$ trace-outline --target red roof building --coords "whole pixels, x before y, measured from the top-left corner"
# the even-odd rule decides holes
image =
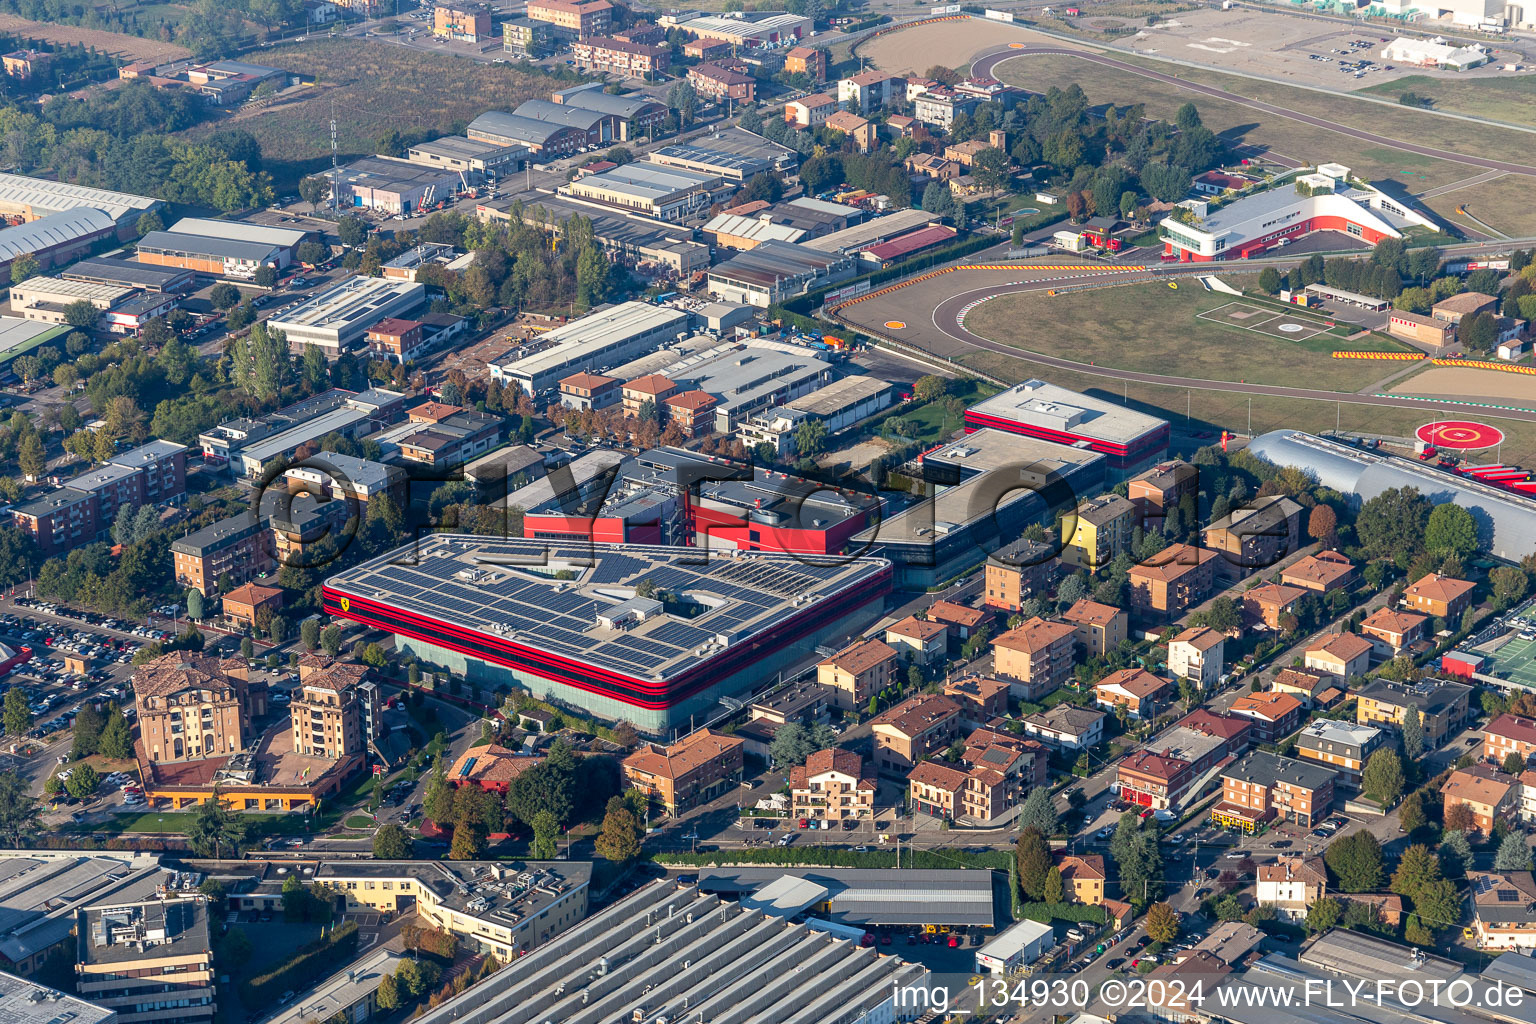
[[[932,225],[897,237],[891,240],[871,247],[860,254],[863,260],[874,263],[883,268],[901,258],[947,242],[956,236],[955,229],[942,225]]]

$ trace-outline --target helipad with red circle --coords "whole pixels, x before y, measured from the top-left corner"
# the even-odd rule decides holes
[[[896,330],[904,329],[907,325],[905,322],[897,320],[892,320],[884,322],[883,326],[889,329]]]
[[[1504,433],[1497,428],[1474,421],[1446,420],[1423,425],[1416,430],[1416,439],[1440,448],[1464,450],[1474,450],[1494,447],[1504,442]]]

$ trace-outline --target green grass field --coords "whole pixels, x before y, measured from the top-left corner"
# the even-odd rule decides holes
[[[1475,222],[1457,211],[1462,207],[1479,219],[1513,237],[1525,237],[1536,234],[1536,205],[1531,202],[1532,190],[1536,183],[1529,177],[1511,174],[1424,200],[1423,204],[1444,220],[1466,228],[1477,228]]]
[[[251,132],[262,146],[265,168],[272,173],[280,191],[291,189],[298,178],[330,163],[329,119],[334,101],[340,154],[343,160],[377,153],[379,137],[391,128],[403,134],[415,131],[454,133],[485,110],[511,110],[527,99],[544,98],[560,84],[550,76],[362,39],[324,38],[263,50],[262,61],[299,74],[315,76],[318,87],[298,100],[188,129],[183,135],[195,140],[232,126]]]
[[[1234,296],[1206,291],[1192,280],[1173,290],[1160,284],[1098,289],[1053,296],[1040,292],[1008,294],[982,304],[966,317],[966,327],[985,337],[1031,351],[1130,370],[1161,373],[1176,365],[1180,373],[1195,378],[1286,385],[1305,379],[1307,386],[1353,392],[1389,374],[1398,364],[1334,359],[1328,354],[1339,348],[1404,352],[1399,344],[1378,335],[1352,342],[1327,332],[1302,340],[1287,340],[1198,316],[1233,302]],[[1222,277],[1234,287],[1252,286],[1252,279]]]
[[[1373,181],[1397,182],[1411,189],[1451,183],[1475,172],[1464,165],[1367,145],[1354,138],[1287,119],[1269,116],[1237,103],[1194,94],[1173,85],[1147,79],[1133,73],[1096,65],[1065,55],[1036,55],[1003,64],[997,70],[1003,80],[1037,91],[1078,83],[1094,104],[1114,103],[1122,106],[1134,102],[1145,103],[1147,114],[1171,120],[1179,107],[1193,99],[1205,124],[1229,141],[1253,144],[1305,163],[1318,163],[1333,154],[1357,173]],[[1220,74],[1211,84],[1242,94],[1252,94],[1257,83]],[[1116,53],[1117,58],[1157,67],[1151,62]],[[1181,69],[1180,74],[1200,79],[1203,74]],[[1322,97],[1299,91],[1316,102]]]
[[[1536,76],[1511,74],[1503,77],[1449,78],[1413,75],[1367,87],[1356,92],[1395,100],[1406,91],[1432,100],[1435,109],[1460,113],[1506,122],[1536,126]]]
[[[1342,430],[1407,437],[1419,426],[1436,418],[1428,405],[1424,410],[1257,396],[1238,393],[1149,384],[1126,383],[1089,374],[1054,369],[1046,370],[1025,360],[993,353],[971,353],[960,358],[962,363],[1006,380],[1017,381],[1043,375],[1056,385],[1124,403],[1133,408],[1169,419],[1176,429],[1206,430],[1216,435],[1222,428],[1255,435],[1281,428],[1318,431]],[[1501,454],[1504,461],[1517,464],[1536,464],[1536,423],[1502,418],[1479,411],[1477,419],[1490,421],[1506,434]]]

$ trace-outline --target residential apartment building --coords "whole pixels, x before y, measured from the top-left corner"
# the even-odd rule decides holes
[[[648,744],[623,759],[622,768],[627,784],[664,808],[668,814],[676,814],[708,802],[737,786],[743,777],[744,741],[707,729],[701,729],[669,745]]]
[[[215,1013],[215,975],[209,923],[209,903],[201,894],[134,903],[95,906],[77,911],[75,991],[88,1001],[115,1011],[120,1021],[142,1024],[209,1024]]]
[[[548,22],[524,17],[510,18],[503,22],[503,49],[507,52],[534,59],[548,54],[552,49],[552,26]]]
[[[1330,673],[1304,669],[1284,668],[1279,671],[1269,686],[1272,691],[1289,693],[1297,697],[1309,710],[1323,705],[1322,697],[1326,693],[1342,694],[1343,681]]]
[[[696,65],[688,70],[687,79],[699,95],[710,101],[723,101],[727,100],[750,103],[755,99],[755,80],[751,75],[728,68],[717,62],[708,62]]]
[[[1519,779],[1487,764],[1476,764],[1469,767],[1455,770],[1442,786],[1443,813],[1447,815],[1458,805],[1464,805],[1470,809],[1474,828],[1485,836],[1491,836],[1497,821],[1513,822],[1518,816],[1521,808],[1522,787]]]
[[[1353,792],[1360,790],[1363,770],[1372,753],[1384,743],[1387,734],[1382,729],[1372,726],[1321,718],[1311,722],[1297,738],[1296,753],[1299,758],[1316,762],[1335,771],[1338,775],[1335,786],[1340,790]]]
[[[1454,627],[1470,601],[1475,584],[1465,580],[1434,573],[1417,580],[1405,590],[1403,602],[1407,608],[1427,615],[1444,619]]]
[[[784,71],[790,74],[805,74],[811,77],[812,81],[818,83],[825,81],[828,74],[828,51],[819,47],[797,46],[790,49],[785,55]]]
[[[1429,622],[1429,616],[1415,612],[1397,610],[1381,607],[1361,621],[1359,628],[1361,635],[1371,642],[1377,655],[1386,660],[1396,656],[1425,638]]]
[[[787,101],[784,108],[784,120],[788,123],[800,128],[813,129],[827,122],[828,118],[837,110],[837,101],[832,97],[824,93],[816,93],[799,99]]]
[[[668,397],[662,404],[663,421],[676,426],[686,438],[692,439],[715,432],[716,423],[715,413],[718,402],[714,396],[700,389],[691,389]]]
[[[984,570],[984,603],[986,607],[1008,613],[1019,612],[1022,602],[1047,585],[1054,574],[1055,551],[1053,546],[1044,542],[1020,539],[998,549],[988,556]]]
[[[676,383],[659,374],[648,374],[622,384],[621,400],[624,416],[639,418],[642,409],[649,403],[659,418],[664,412],[664,400],[680,392],[680,388]]]
[[[879,771],[904,776],[917,761],[947,747],[960,736],[963,715],[961,706],[948,697],[918,694],[899,703],[871,720],[876,766]]]
[[[1237,827],[1249,835],[1265,822],[1276,819],[1309,828],[1328,816],[1334,798],[1335,772],[1317,763],[1286,758],[1263,751],[1254,751],[1222,771],[1222,798],[1211,810],[1211,821],[1224,827]]]
[[[1505,713],[1497,716],[1484,727],[1482,759],[1501,766],[1510,753],[1518,754],[1524,762],[1529,763],[1536,759],[1536,719]]]
[[[1112,710],[1122,706],[1131,717],[1148,721],[1155,716],[1158,709],[1172,700],[1173,686],[1168,682],[1143,668],[1120,669],[1105,676],[1093,687],[1098,705]]]
[[[1142,563],[1132,567],[1129,573],[1131,607],[1139,616],[1150,618],[1175,618],[1210,595],[1215,579],[1215,563],[1220,557],[1216,552],[1186,544],[1173,545]]]
[[[1127,483],[1127,497],[1136,506],[1138,522],[1148,531],[1161,530],[1169,509],[1178,508],[1185,497],[1197,494],[1199,485],[1199,469],[1194,465],[1175,459],[1159,464],[1131,478]]]
[[[559,381],[560,401],[565,408],[579,410],[600,410],[621,403],[624,384],[617,378],[581,371]]]
[[[887,627],[884,638],[886,644],[898,652],[899,656],[912,663],[923,667],[943,661],[947,653],[949,629],[944,624],[914,616],[909,616]]]
[[[1304,714],[1304,707],[1300,700],[1290,694],[1269,691],[1237,697],[1229,709],[1230,713],[1251,719],[1254,723],[1253,737],[1256,742],[1273,743],[1295,731],[1300,724]]]
[[[861,756],[849,750],[827,749],[812,753],[803,764],[790,770],[791,817],[837,822],[872,819],[877,785],[875,774],[867,768]]]
[[[1027,716],[1023,719],[1024,733],[1056,749],[1075,751],[1092,747],[1102,740],[1107,715],[1103,712],[1062,702],[1036,713]]]
[[[1335,590],[1348,590],[1359,582],[1359,573],[1353,562],[1337,552],[1325,550],[1297,560],[1281,570],[1281,582],[1313,591],[1325,596]]]
[[[866,640],[852,645],[820,663],[818,667],[818,682],[833,692],[836,706],[845,711],[863,708],[872,697],[891,684],[899,664],[899,656],[893,648],[878,640]]]
[[[1188,679],[1204,692],[1214,692],[1224,669],[1225,635],[1209,627],[1193,626],[1183,630],[1170,641],[1168,648],[1168,670],[1176,679]]]
[[[1294,615],[1297,604],[1310,593],[1306,589],[1283,584],[1264,584],[1243,593],[1241,600],[1243,611],[1273,630],[1282,630],[1282,617]]]
[[[1258,499],[1251,507],[1237,509],[1206,527],[1202,534],[1204,546],[1221,555],[1215,566],[1217,578],[1229,582],[1245,578],[1258,570],[1272,566],[1299,548],[1302,508],[1298,503],[1281,495]]]
[[[1072,676],[1076,627],[1069,623],[1042,619],[1037,616],[1002,634],[993,641],[994,673],[1009,679],[1014,683],[1014,695],[1024,700],[1035,700],[1058,688]]]
[[[1116,779],[1119,784],[1121,799],[1137,806],[1154,809],[1169,809],[1180,800],[1193,780],[1192,764],[1169,751],[1159,752],[1143,749],[1136,751],[1121,761],[1116,768]]]
[[[1074,515],[1066,515],[1062,521],[1062,549],[1060,557],[1065,564],[1094,573],[1127,550],[1135,522],[1135,505],[1127,499],[1114,494],[1107,494],[1079,504]]]
[[[593,37],[572,43],[571,53],[578,67],[602,73],[615,73],[648,79],[665,71],[670,65],[671,47],[646,43],[620,40],[612,37]]]
[[[1199,708],[1157,737],[1155,742],[1123,759],[1116,767],[1116,780],[1120,787],[1120,799],[1143,808],[1168,809],[1182,807],[1186,798],[1197,799],[1203,785],[1196,789],[1224,761],[1247,749],[1252,724],[1239,717],[1221,715]]]
[[[137,668],[132,677],[142,754],[153,765],[230,755],[242,751],[251,737],[250,722],[265,712],[265,684],[252,685],[244,659],[224,659],[181,652],[165,655]]]
[[[991,612],[950,601],[941,600],[936,602],[928,608],[927,615],[929,620],[944,624],[949,631],[950,640],[962,643],[968,640],[994,617]]]
[[[1322,899],[1327,889],[1327,871],[1321,856],[1293,856],[1282,858],[1274,863],[1259,865],[1257,874],[1255,900],[1260,905],[1274,906],[1282,919],[1294,923],[1304,921],[1311,905]]]
[[[607,34],[613,25],[613,6],[606,0],[531,0],[526,6],[525,16],[530,20],[548,23],[558,35],[583,39]]]
[[[1083,645],[1087,657],[1103,656],[1126,640],[1128,635],[1129,615],[1122,609],[1085,598],[1076,602],[1061,616],[1061,620],[1074,626],[1076,641]]]
[[[996,771],[929,759],[915,766],[907,776],[909,806],[916,812],[947,820],[986,826],[991,824],[1017,803],[1016,794],[1007,777]]]
[[[1536,951],[1536,881],[1528,870],[1504,873],[1472,872],[1468,874],[1473,906],[1473,930],[1476,948],[1482,950],[1513,950],[1529,955]]]
[[[243,584],[275,568],[271,535],[262,519],[251,511],[216,522],[172,542],[171,547],[176,582],[179,586],[197,589],[207,597],[217,594],[220,580],[227,577],[231,585]]]
[[[1064,894],[1068,901],[1091,906],[1103,905],[1105,899],[1105,886],[1107,879],[1104,857],[1097,854],[1086,854],[1076,855],[1068,854],[1060,857],[1056,863],[1062,877]]]
[[[122,507],[133,509],[172,501],[186,494],[186,446],[163,440],[156,440],[112,456],[108,460],[64,482],[62,487],[12,510],[12,523],[32,536],[45,555],[56,554],[105,537]]]
[[[367,722],[369,710],[364,707],[359,687],[368,673],[363,666],[352,664],[337,664],[323,671],[312,674],[293,689],[290,708],[294,750],[305,755],[340,760],[365,756],[369,738],[379,731],[379,722]]]
[[[1399,683],[1377,677],[1355,692],[1357,700],[1357,722],[1364,724],[1386,724],[1399,731],[1409,707],[1415,708],[1419,713],[1426,744],[1431,748],[1438,747],[1449,735],[1462,727],[1471,718],[1470,696],[1474,689],[1466,684],[1440,679],[1425,679],[1413,684]]]
[[[905,80],[880,71],[867,71],[848,78],[839,80],[837,84],[837,99],[840,104],[862,115],[866,115],[889,104],[893,96],[904,95]]]
[[[1370,659],[1374,646],[1370,640],[1353,633],[1338,633],[1325,635],[1312,641],[1304,651],[1304,668],[1342,679],[1364,676],[1368,670]]]
[[[437,38],[472,43],[491,35],[491,12],[486,5],[465,0],[437,0],[434,10],[433,33]]]
[[[403,365],[414,360],[424,348],[424,324],[420,321],[398,318],[387,318],[370,326],[366,333],[367,348],[371,358]]]
[[[1006,716],[1008,711],[1008,701],[1011,685],[1007,680],[977,676],[969,676],[944,682],[943,696],[952,698],[963,707],[968,724],[979,725]]]

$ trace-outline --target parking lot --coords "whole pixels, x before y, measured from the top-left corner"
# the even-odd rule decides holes
[[[1135,52],[1167,59],[1189,61],[1220,70],[1263,76],[1304,85],[1354,90],[1411,75],[1481,77],[1510,75],[1499,69],[1504,56],[1496,53],[1492,64],[1460,73],[1388,64],[1379,56],[1393,35],[1384,26],[1347,24],[1300,16],[1281,10],[1205,8],[1175,14],[1116,43]],[[1105,18],[1093,22],[1124,20]]]

